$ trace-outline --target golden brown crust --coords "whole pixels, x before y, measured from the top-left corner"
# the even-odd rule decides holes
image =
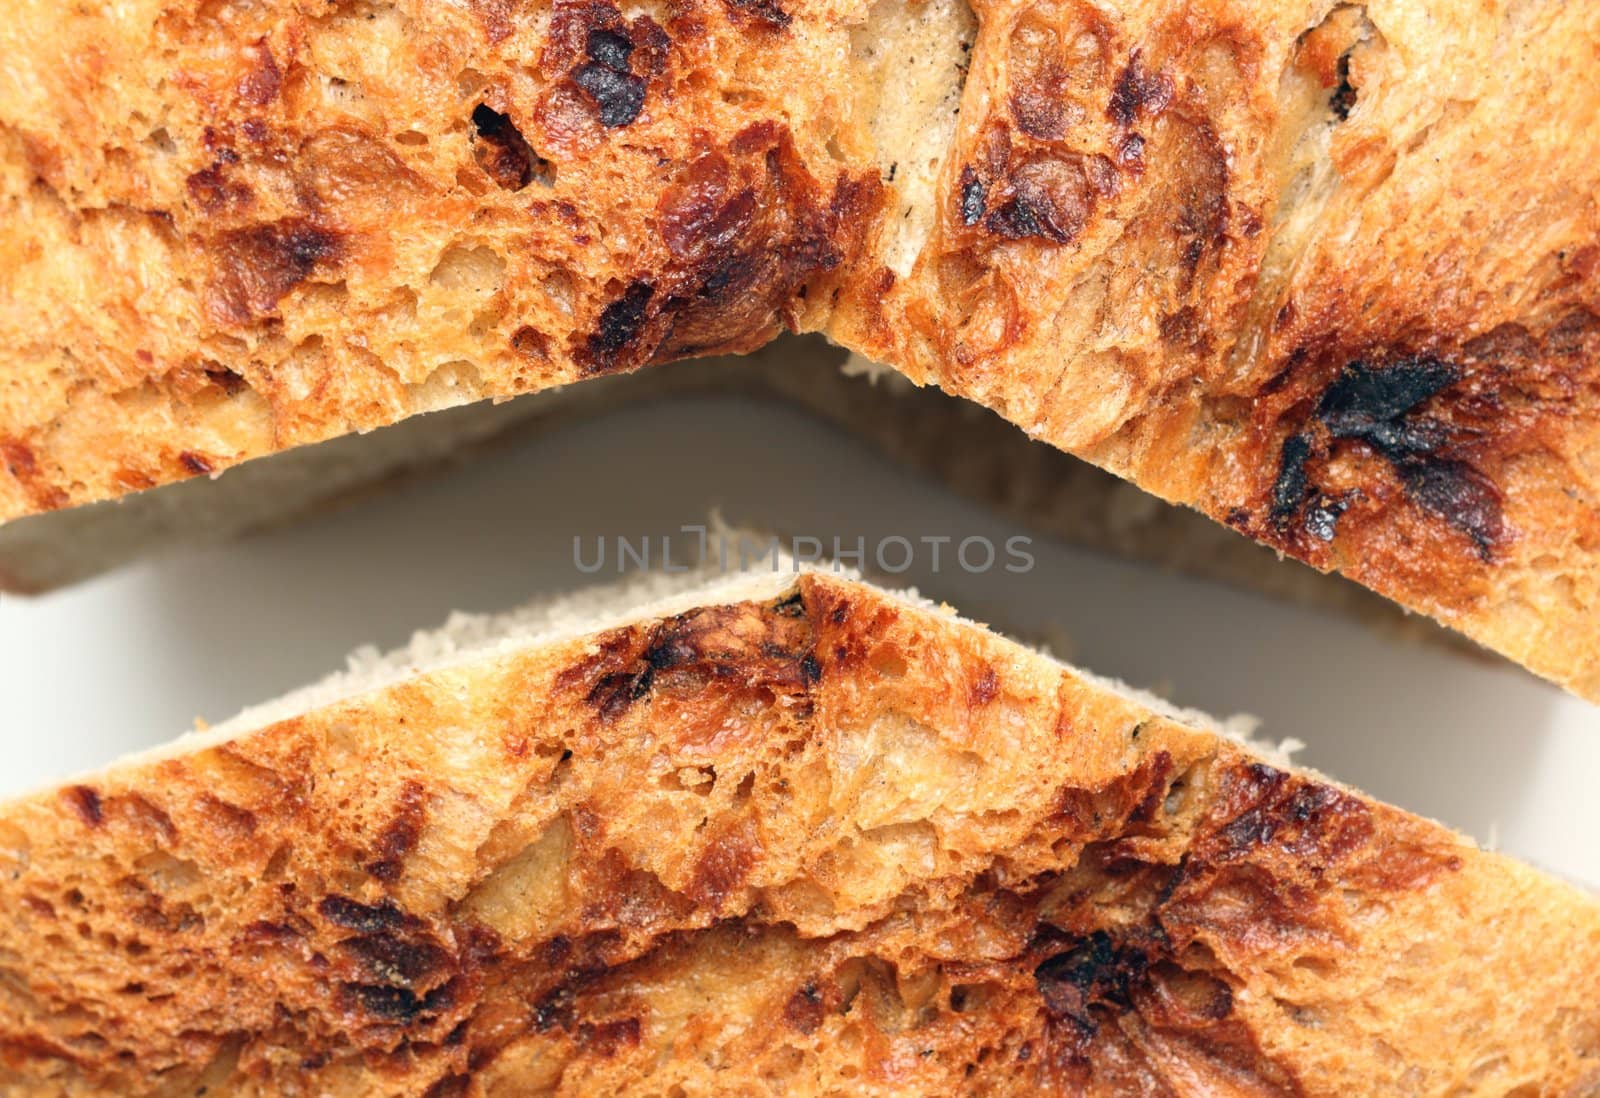
[[[1600,909],[1593,900],[1425,822],[1313,777],[1279,770],[1216,736],[1158,716],[982,630],[835,578],[809,576],[769,600],[724,604],[446,669],[204,749],[126,767],[0,810],[0,1084],[15,1093],[531,1094],[654,1093],[907,1094],[1140,1093],[1580,1093],[1600,1072]]]
[[[1336,569],[1413,609],[1423,610],[1584,695],[1600,699],[1600,276],[1600,146],[1593,84],[1560,76],[1592,58],[1600,28],[1591,10],[1393,0],[1362,5],[1190,3],[1174,9],[1045,2],[983,4],[960,134],[941,181],[939,221],[915,271],[885,293],[858,297],[834,332],[863,351],[995,408],[1033,433],[1323,569]]]
[[[1083,0],[978,3],[958,124],[931,185],[896,158],[913,144],[856,85],[896,79],[877,16],[897,3],[697,0],[628,15],[602,0],[535,6],[282,1],[245,7],[145,0],[121,5],[32,6],[0,34],[19,72],[0,96],[0,202],[4,202],[0,515],[10,517],[119,495],[424,410],[717,350],[749,351],[783,328],[812,329],[993,408],[1032,433],[1321,568],[1339,570],[1590,697],[1600,698],[1600,407],[1600,142],[1590,68],[1600,29],[1589,5],[1543,7],[1503,0],[1377,0],[1363,5],[1212,0],[1102,8]],[[913,264],[898,261],[912,213],[931,225]],[[950,38],[968,34],[956,11],[926,2]]]

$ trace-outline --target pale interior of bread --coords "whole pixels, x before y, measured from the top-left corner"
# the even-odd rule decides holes
[[[865,22],[851,30],[852,60],[861,77],[853,82],[857,92],[857,109],[864,118],[883,176],[894,185],[898,205],[885,222],[884,263],[900,277],[909,274],[931,232],[938,203],[934,194],[944,157],[953,146],[968,59],[977,28],[976,18],[965,0],[877,0]]]

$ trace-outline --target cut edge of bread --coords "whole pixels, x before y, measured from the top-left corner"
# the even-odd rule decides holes
[[[1557,1079],[1573,1095],[1600,1078],[1600,1022],[1590,993],[1600,960],[1597,898],[1406,812],[1273,762],[1223,729],[1061,664],[921,598],[815,567],[785,571],[653,577],[512,614],[465,619],[283,706],[320,705],[299,718],[257,712],[219,730],[242,737],[2,806],[0,833],[0,1090],[22,1070],[61,1082],[39,1094],[101,1093],[136,1072],[218,1089],[247,1078],[326,1093],[492,1097],[532,1093],[763,1093],[836,1096],[892,1058],[915,1073],[879,1088],[894,1093],[1039,1093],[1087,1076],[1086,1094],[1129,1093],[1129,1056],[1146,1056],[1154,1077],[1255,1083],[1246,1093],[1339,1093],[1373,1080],[1426,1093],[1512,1093],[1529,1079]]]
[[[1291,756],[1304,745],[1298,739],[1266,740],[1256,737],[1257,719],[1241,713],[1222,719],[1114,678],[1101,676],[966,617],[950,605],[927,598],[916,589],[877,585],[854,569],[829,561],[799,562],[768,535],[730,528],[715,514],[708,523],[712,537],[770,550],[750,567],[737,570],[712,563],[671,571],[651,570],[632,573],[616,581],[534,599],[510,610],[482,613],[456,611],[440,626],[416,630],[406,644],[385,651],[367,644],[348,654],[345,667],[276,697],[249,705],[230,717],[76,775],[72,782],[212,748],[269,726],[320,709],[376,695],[407,680],[685,613],[699,607],[778,598],[794,589],[802,575],[817,574],[866,585],[894,603],[948,617],[952,623],[992,632],[1054,668],[1110,691],[1156,715],[1219,735],[1279,766],[1291,766]],[[18,795],[21,799],[62,783],[53,780]]]

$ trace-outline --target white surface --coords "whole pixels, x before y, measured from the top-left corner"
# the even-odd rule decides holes
[[[0,793],[11,793],[95,767],[188,730],[197,716],[214,721],[339,668],[347,651],[369,642],[391,648],[458,609],[494,611],[532,597],[615,577],[582,575],[573,563],[573,536],[670,534],[720,506],[727,520],[828,539],[986,535],[998,544],[1022,530],[880,459],[865,447],[791,410],[733,400],[694,399],[635,409],[523,440],[465,468],[420,480],[302,524],[234,544],[186,551],[43,599],[0,598]],[[1600,770],[1600,712],[1503,664],[1389,640],[1362,626],[1233,590],[1103,558],[1035,538],[1031,575],[925,568],[890,578],[1030,642],[1046,641],[1073,662],[1223,716],[1245,710],[1263,718],[1263,736],[1300,738],[1309,744],[1299,760],[1567,876],[1600,888],[1600,801],[1590,790]]]

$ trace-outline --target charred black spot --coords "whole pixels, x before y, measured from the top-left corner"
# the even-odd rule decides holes
[[[1077,945],[1042,962],[1035,970],[1035,981],[1050,1014],[1059,1019],[1069,1021],[1084,1034],[1094,1034],[1099,1028],[1096,1009],[1120,1015],[1133,1009],[1131,993],[1144,977],[1150,963],[1147,954],[1137,947],[1118,943],[1106,931],[1096,931]]]
[[[773,608],[774,612],[782,616],[797,619],[803,618],[807,615],[804,596],[799,590],[778,601]]]
[[[1221,809],[1208,832],[1197,839],[1191,855],[1214,867],[1229,862],[1250,861],[1260,848],[1271,846],[1313,872],[1345,859],[1372,839],[1371,811],[1361,801],[1327,784],[1309,781],[1262,763],[1229,769],[1218,782]]]
[[[644,281],[635,281],[626,288],[621,296],[606,306],[601,314],[596,331],[588,337],[586,347],[594,370],[599,371],[613,368],[620,353],[629,347],[639,335],[646,319],[647,309],[655,294],[654,285]]]
[[[1311,820],[1324,810],[1337,803],[1340,797],[1337,791],[1327,785],[1307,784],[1297,789],[1289,799],[1287,810],[1288,816],[1297,822],[1306,822]]]
[[[1049,210],[1038,205],[1026,196],[1018,196],[1006,202],[985,219],[985,226],[992,232],[1009,239],[1020,239],[1036,237],[1063,243],[1070,239],[1071,234],[1051,217]]]
[[[456,1000],[457,990],[455,983],[449,982],[435,988],[422,997],[408,988],[371,984],[349,983],[342,985],[343,992],[363,1011],[381,1020],[407,1025],[450,1008]]]
[[[474,156],[479,165],[503,190],[517,191],[526,187],[538,176],[548,175],[549,162],[536,154],[508,115],[496,111],[482,103],[471,114],[475,135]]]
[[[1068,155],[1033,157],[1010,168],[1003,183],[1004,195],[997,200],[993,194],[986,196],[994,206],[983,220],[984,227],[993,234],[1011,240],[1034,238],[1057,244],[1068,243],[1081,233],[1102,192],[1102,169],[1115,173],[1109,162]]]
[[[406,916],[392,900],[386,899],[375,905],[370,905],[339,895],[329,895],[319,902],[318,911],[327,920],[343,928],[366,934],[374,934],[398,930],[406,924]]]
[[[1160,115],[1171,102],[1174,90],[1170,78],[1161,72],[1151,73],[1143,67],[1140,50],[1134,50],[1115,83],[1107,110],[1108,117],[1121,127],[1130,127],[1141,113],[1152,115]]]
[[[970,166],[964,166],[961,175],[960,210],[963,223],[968,226],[976,225],[982,218],[986,210],[986,189],[982,181]]]
[[[589,59],[617,72],[625,72],[629,70],[631,56],[634,50],[634,44],[629,38],[619,32],[602,28],[594,28],[589,31],[586,41],[586,52]]]
[[[1388,367],[1371,367],[1361,362],[1351,363],[1324,393],[1315,412],[1336,438],[1360,438],[1387,454],[1408,453],[1437,446],[1437,439],[1408,434],[1399,422],[1400,418],[1456,381],[1459,375],[1454,367],[1427,356],[1398,361]]]
[[[619,68],[602,61],[591,61],[576,69],[573,79],[593,100],[598,108],[601,123],[608,128],[622,127],[632,123],[641,112],[647,93],[647,83],[645,79],[630,72],[625,63]]]
[[[1280,527],[1296,514],[1304,501],[1309,489],[1306,466],[1312,451],[1312,439],[1306,432],[1290,435],[1283,444],[1280,454],[1278,474],[1273,487],[1271,517]]]
[[[101,798],[96,790],[86,785],[75,785],[65,789],[62,794],[63,798],[84,823],[91,827],[97,827],[103,822],[103,814]]]
[[[1350,81],[1350,55],[1348,51],[1339,57],[1337,67],[1338,82],[1330,99],[1330,108],[1337,119],[1341,121],[1347,120],[1357,101],[1357,91]]]
[[[1317,449],[1318,426],[1328,440],[1360,442],[1385,459],[1394,469],[1409,497],[1426,511],[1443,519],[1472,539],[1484,555],[1503,534],[1500,497],[1493,485],[1469,464],[1444,455],[1453,440],[1447,422],[1417,414],[1420,407],[1458,381],[1461,373],[1455,366],[1430,356],[1417,356],[1380,367],[1357,361],[1347,366],[1321,396],[1314,413],[1314,424],[1284,441],[1272,497],[1271,519],[1281,528],[1305,508],[1304,527],[1312,537],[1331,542],[1348,501],[1312,493],[1306,465]]]
[[[702,658],[702,653],[694,638],[692,631],[677,627],[688,624],[681,618],[669,623],[659,630],[644,654],[645,661],[654,670],[666,670],[690,664]]]

